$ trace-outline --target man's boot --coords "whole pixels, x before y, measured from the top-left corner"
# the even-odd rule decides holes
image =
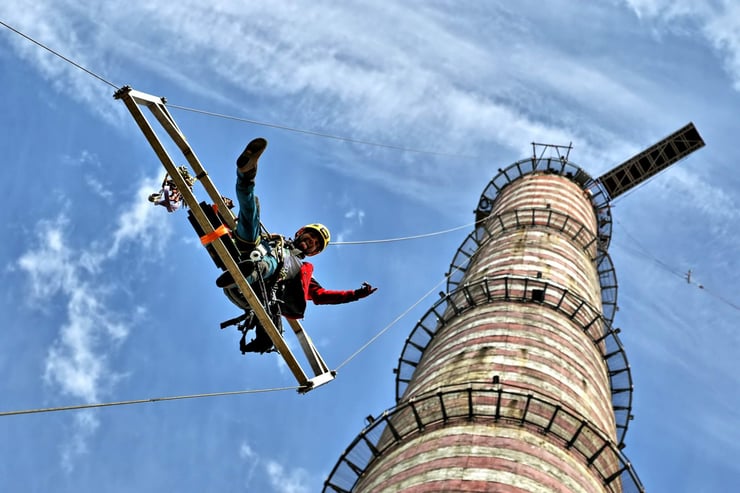
[[[256,176],[258,163],[258,159],[265,149],[267,145],[267,140],[263,138],[256,138],[249,143],[238,158],[236,162],[238,170],[246,180],[254,180]]]

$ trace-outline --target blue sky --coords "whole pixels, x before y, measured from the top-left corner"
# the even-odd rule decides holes
[[[740,181],[735,159],[740,101],[740,4],[727,0],[702,3],[681,0],[525,1],[502,7],[489,2],[236,2],[89,1],[13,0],[0,4],[0,19],[114,83],[167,98],[170,104],[430,153],[356,144],[175,109],[173,115],[222,194],[233,195],[234,160],[249,139],[261,135],[270,140],[257,181],[265,225],[288,235],[307,222],[323,221],[339,241],[376,240],[440,231],[471,224],[478,197],[498,169],[531,154],[531,141],[574,145],[570,160],[597,176],[691,120],[697,125],[708,146],[614,203],[611,253],[620,287],[617,320],[635,383],[633,415],[624,450],[648,491],[720,492],[733,490],[740,472],[740,407],[737,257]],[[145,201],[164,175],[161,165],[110,86],[2,27],[0,34],[0,77],[4,196],[1,259],[3,329],[0,333],[1,411],[289,386],[295,382],[276,356],[240,355],[237,331],[219,330],[218,323],[239,313],[213,284],[218,273],[181,212],[169,214]],[[344,449],[364,426],[364,418],[394,406],[394,369],[408,333],[436,299],[434,293],[343,367],[335,381],[306,395],[285,391],[0,418],[0,488],[4,491],[241,491],[298,493],[318,491]],[[438,284],[469,229],[407,242],[335,246],[315,259],[316,276],[326,288],[350,289],[367,280],[380,288],[376,294],[355,304],[309,308],[304,324],[330,366],[336,367]],[[694,285],[682,280],[690,268]]]

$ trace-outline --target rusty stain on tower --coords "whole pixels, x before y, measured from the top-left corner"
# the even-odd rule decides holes
[[[570,147],[533,144],[533,156],[500,170],[484,190],[476,211],[476,226],[455,254],[448,275],[447,290],[414,327],[407,339],[396,369],[396,405],[371,421],[344,452],[325,483],[324,492],[615,492],[644,492],[644,488],[622,450],[631,415],[633,382],[626,354],[612,322],[616,311],[617,279],[607,250],[612,233],[609,201],[704,145],[698,132],[691,123],[596,179],[568,160]]]

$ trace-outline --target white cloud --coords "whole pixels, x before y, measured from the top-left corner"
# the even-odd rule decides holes
[[[318,1],[311,6],[286,1],[265,10],[262,5],[221,0],[216,7],[191,1],[156,6],[158,16],[169,20],[155,28],[140,19],[154,8],[150,3],[136,0],[121,8],[120,2],[108,2],[84,11],[67,8],[51,1],[28,4],[34,15],[19,15],[18,26],[58,47],[72,58],[84,52],[91,66],[106,67],[113,60],[145,65],[145,69],[182,86],[192,70],[208,71],[212,85],[187,87],[215,101],[224,101],[225,90],[237,89],[242,99],[257,93],[264,102],[276,98],[286,101],[294,126],[337,133],[408,147],[418,147],[449,153],[465,153],[481,144],[520,148],[532,140],[565,143],[577,139],[586,148],[592,138],[609,148],[619,147],[619,141],[594,125],[586,125],[559,99],[584,101],[610,112],[650,111],[646,100],[620,84],[610,72],[587,69],[576,56],[564,61],[561,55],[528,45],[526,36],[520,36],[513,45],[507,37],[512,33],[494,27],[510,17],[503,7],[488,6],[487,44],[481,45],[461,23],[440,6],[412,7],[402,3],[377,5],[355,2],[329,7]],[[377,163],[378,170],[370,174],[363,163],[342,165],[341,172],[380,183],[388,189],[419,197],[435,197],[449,186],[437,177],[450,175],[449,160],[443,166],[432,160],[419,167],[416,158],[403,163],[386,159]],[[479,163],[458,159],[455,164],[458,175],[471,175]],[[61,62],[29,58],[45,74]],[[266,120],[281,105],[255,106]],[[86,28],[84,36],[64,27],[80,23]],[[27,57],[30,50],[26,41],[14,45]],[[425,33],[423,39],[407,36],[409,32]],[[543,97],[545,92],[556,93],[561,98]],[[515,26],[514,31],[526,32],[528,26]],[[538,59],[538,70],[532,71],[533,57]],[[83,50],[94,41],[96,50]],[[543,112],[535,111],[544,106],[554,110]],[[546,112],[551,121],[541,120]],[[162,42],[177,38],[177,43]]]
[[[113,197],[113,192],[95,177],[91,175],[85,175],[84,178],[86,184],[90,192],[106,200],[106,201],[110,201]]]
[[[672,169],[665,182],[668,186],[673,185],[684,201],[700,211],[706,216],[712,218],[715,222],[725,225],[740,218],[740,209],[733,199],[732,195],[718,187],[713,186],[696,173],[679,166]]]
[[[365,214],[364,210],[353,208],[351,210],[347,211],[344,215],[345,219],[356,219],[357,223],[361,225],[364,219],[365,215]]]
[[[60,444],[62,467],[65,472],[72,473],[78,460],[89,452],[88,444],[88,440],[98,428],[100,424],[95,411],[91,410],[81,410],[76,413],[74,419],[74,424],[75,430],[72,437],[67,441]]]
[[[724,2],[724,11],[720,12],[707,18],[703,31],[715,48],[719,50],[725,57],[724,62],[726,69],[733,78],[735,90],[740,91],[740,4],[734,1]]]
[[[105,305],[105,288],[99,280],[94,281],[93,270],[81,262],[77,253],[69,247],[64,233],[68,222],[63,216],[54,221],[42,221],[39,225],[38,246],[20,257],[17,264],[30,278],[31,301],[35,306],[48,307],[60,305],[65,306],[67,320],[60,325],[58,333],[47,354],[45,363],[44,380],[62,394],[88,402],[97,402],[108,390],[117,377],[108,365],[106,355],[112,343],[125,339],[129,328],[117,320],[118,316]],[[89,412],[75,414],[75,425],[71,438],[61,446],[62,466],[68,472],[74,468],[75,459],[87,451],[86,441],[98,426],[97,418]]]
[[[665,18],[672,19],[676,17],[685,16],[697,9],[704,11],[705,7],[700,3],[682,0],[624,0],[628,5],[636,14],[640,19],[651,18],[661,16]]]
[[[270,482],[276,493],[308,493],[310,489],[305,485],[309,484],[308,477],[308,473],[305,469],[299,468],[291,470],[287,470],[280,464],[271,460],[265,465]]]
[[[247,465],[245,483],[245,485],[249,485],[254,475],[256,469],[259,464],[259,456],[251,447],[247,442],[242,442],[240,446],[239,452],[239,456]]]
[[[249,465],[246,482],[248,487],[254,475],[255,469],[258,466],[263,469],[271,486],[273,491],[277,493],[305,493],[309,491],[306,485],[310,483],[309,473],[304,469],[299,467],[293,469],[289,469],[277,461],[269,458],[260,458],[259,454],[245,441],[240,444],[239,453],[239,457]]]
[[[163,208],[153,206],[147,199],[148,195],[159,190],[162,181],[155,178],[147,178],[142,181],[136,193],[133,201],[116,220],[117,225],[111,246],[107,253],[110,258],[117,255],[122,245],[134,243],[157,256],[161,254],[167,246],[167,242],[171,234],[171,227]]]
[[[692,35],[697,29],[704,36],[723,59],[726,70],[733,80],[734,88],[740,92],[740,4],[734,0],[716,0],[712,2],[697,2],[689,0],[624,0],[639,18],[646,20],[656,20],[659,28],[666,30],[679,30],[684,31],[686,35]]]
[[[106,61],[107,55],[104,44],[95,39],[100,33],[92,20],[77,17],[78,13],[54,2],[42,2],[22,1],[13,3],[5,2],[0,7],[0,17],[15,28],[44,45],[91,71],[102,71],[101,77],[105,78]],[[124,109],[115,103],[111,97],[115,89],[107,84],[25,39],[16,36],[10,39],[19,56],[35,66],[59,93],[69,94],[75,100],[81,103],[81,107],[91,110],[107,122],[118,125],[123,121]],[[79,29],[69,29],[69,25],[77,25]]]
[[[337,229],[338,230],[332,232],[333,238],[332,242],[340,243],[349,239],[351,239],[356,230],[356,226],[362,226],[365,216],[365,211],[354,207],[351,207],[343,216],[345,220]],[[341,200],[344,202],[350,201],[350,198],[345,197]]]
[[[247,460],[251,460],[257,458],[256,452],[252,449],[248,443],[243,442],[240,447],[239,454],[240,458]]]
[[[171,230],[165,226],[158,226],[152,211],[167,214],[146,201],[144,193],[155,181],[151,179],[144,181],[133,203],[123,210],[115,222],[118,227],[108,239],[110,246],[105,246],[105,241],[96,241],[78,249],[71,245],[69,220],[64,214],[52,220],[41,220],[37,226],[36,244],[18,258],[17,266],[28,275],[31,305],[47,312],[51,324],[58,323],[58,331],[45,358],[43,378],[48,385],[63,395],[89,403],[98,402],[111,393],[113,386],[123,375],[111,367],[109,357],[127,337],[138,316],[146,312],[144,308],[138,306],[124,317],[113,306],[113,293],[126,287],[110,282],[110,265],[120,249],[130,243],[148,249],[148,259],[155,258],[162,247],[157,242],[166,242]],[[76,414],[74,436],[61,448],[63,468],[71,470],[75,458],[85,453],[87,441],[98,425],[97,419],[89,413]]]
[[[21,256],[17,265],[31,276],[31,294],[36,299],[47,299],[58,292],[75,283],[77,274],[71,262],[73,253],[65,246],[63,238],[63,231],[69,222],[62,216],[53,222],[43,220],[39,225],[39,238],[41,245],[39,249],[27,252]]]
[[[54,385],[64,394],[90,402],[97,401],[111,376],[105,360],[106,349],[110,343],[125,339],[129,328],[119,321],[119,316],[106,306],[105,294],[108,288],[94,276],[99,260],[87,266],[80,255],[67,245],[67,240],[64,235],[68,222],[63,216],[54,221],[43,221],[39,224],[38,247],[22,255],[18,261],[19,267],[29,275],[32,300],[37,306],[55,305],[54,300],[61,298],[66,306],[66,321],[60,325],[58,337],[51,346],[46,359],[44,378],[47,382]]]

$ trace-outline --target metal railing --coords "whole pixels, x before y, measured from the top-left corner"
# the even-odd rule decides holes
[[[618,337],[619,329],[615,329],[605,320],[600,311],[589,304],[582,298],[564,287],[543,279],[513,276],[504,276],[493,278],[483,278],[462,286],[438,300],[418,322],[406,340],[396,370],[396,402],[400,401],[424,352],[440,328],[461,314],[477,306],[498,302],[511,302],[536,304],[563,314],[569,319],[580,326],[598,348],[606,364],[610,387],[612,406],[615,417],[618,443],[623,444],[631,416],[633,385],[630,367],[622,344]]]
[[[406,440],[440,427],[473,421],[494,426],[506,426],[529,429],[543,436],[579,457],[598,477],[609,493],[644,493],[644,488],[629,461],[622,453],[619,447],[575,412],[532,393],[506,388],[504,384],[476,383],[441,388],[403,402],[376,418],[356,437],[340,458],[325,482],[323,492],[351,493],[359,480],[377,460]]]
[[[516,162],[505,169],[499,169],[499,173],[492,179],[484,190],[480,198],[475,212],[477,223],[481,223],[492,211],[494,201],[500,192],[511,183],[526,175],[537,173],[554,174],[562,176],[574,182],[589,194],[598,221],[598,241],[604,250],[608,249],[612,230],[612,220],[609,205],[609,196],[601,183],[593,178],[583,170],[563,157],[533,157]]]
[[[479,225],[462,243],[454,256],[447,274],[447,292],[454,291],[463,280],[472,259],[477,252],[489,241],[508,231],[527,227],[548,229],[554,231],[580,246],[586,253],[598,243],[596,235],[583,224],[564,213],[545,208],[526,208],[507,211]],[[604,317],[609,323],[613,322],[617,307],[617,295],[618,287],[615,270],[608,252],[598,246],[594,260],[597,269],[601,290],[602,309]]]

